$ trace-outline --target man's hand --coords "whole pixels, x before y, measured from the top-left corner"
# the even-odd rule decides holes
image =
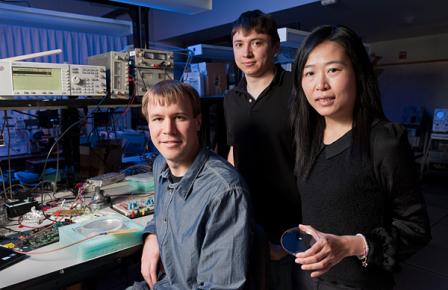
[[[233,166],[235,166],[234,160],[233,147],[234,146],[230,146],[230,148],[228,154],[227,161]]]
[[[156,234],[151,234],[146,237],[144,244],[142,256],[141,261],[141,273],[148,285],[152,289],[157,281],[157,275],[158,265],[160,258],[160,252],[158,244]]]

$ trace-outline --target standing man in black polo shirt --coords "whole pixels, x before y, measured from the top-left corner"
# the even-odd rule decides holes
[[[279,38],[276,24],[272,17],[258,10],[243,13],[234,23],[232,31],[232,39],[235,62],[245,76],[240,82],[224,99],[224,105],[227,130],[227,142],[231,146],[228,161],[235,165],[248,184],[255,211],[256,222],[263,227],[269,239],[270,247],[271,274],[269,278],[270,289],[288,290],[297,288],[296,282],[299,269],[294,263],[292,256],[288,256],[279,245],[282,232],[289,228],[297,226],[301,220],[300,200],[293,173],[294,159],[292,133],[289,121],[289,100],[291,96],[292,80],[291,73],[274,64],[274,58],[279,49]]]

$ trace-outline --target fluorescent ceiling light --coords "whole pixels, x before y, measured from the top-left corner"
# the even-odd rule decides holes
[[[71,31],[84,32],[107,34],[115,36],[126,36],[132,34],[132,23],[128,21],[89,16],[71,13],[59,12],[42,9],[33,8],[14,5],[2,4],[0,2],[0,24],[25,26],[53,28],[54,29]]]
[[[212,0],[109,0],[111,1],[125,3],[135,5],[162,10],[187,14],[191,15],[206,11],[212,10]]]

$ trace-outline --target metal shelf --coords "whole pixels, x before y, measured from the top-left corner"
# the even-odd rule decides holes
[[[188,46],[188,50],[192,52],[195,57],[209,58],[212,59],[229,61],[233,61],[233,51],[232,47],[221,46],[215,45],[202,44],[198,44],[196,45]]]
[[[90,98],[88,99],[23,99],[19,100],[13,99],[6,99],[0,100],[0,110],[31,110],[54,109],[52,110],[60,109],[64,109],[72,107],[78,108],[81,107],[97,107],[99,102],[101,102],[101,98]],[[98,106],[103,108],[112,107],[141,107],[141,98],[137,98],[132,102],[134,103],[129,105],[129,100],[125,99],[106,99]]]
[[[436,164],[443,165],[446,169],[448,166],[448,154],[447,147],[438,148],[433,148],[433,145],[437,142],[448,142],[448,133],[432,132],[425,143],[423,153],[422,160],[420,166],[420,174],[423,178],[423,174],[431,168],[430,164]]]

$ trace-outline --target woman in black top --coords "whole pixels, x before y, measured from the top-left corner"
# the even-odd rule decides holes
[[[342,26],[323,26],[314,30],[303,43],[297,55],[294,66],[294,86],[296,94],[292,108],[292,119],[295,133],[297,182],[302,201],[303,224],[298,227],[313,236],[316,242],[309,250],[296,254],[296,263],[301,263],[308,289],[392,289],[394,284],[392,272],[399,262],[427,244],[430,239],[430,229],[425,205],[417,182],[418,178],[406,132],[403,128],[386,120],[381,106],[379,90],[371,63],[361,40],[352,30]]]

